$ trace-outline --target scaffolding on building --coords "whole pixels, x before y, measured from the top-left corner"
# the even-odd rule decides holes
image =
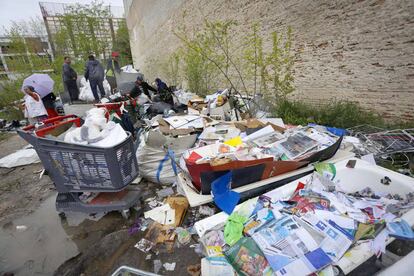
[[[125,23],[124,12],[123,7],[111,6],[102,6],[101,8],[106,10],[110,16],[105,18],[100,17],[98,21],[100,26],[95,26],[91,30],[90,37],[96,38],[105,43],[106,47],[101,53],[94,53],[101,55],[101,58],[105,59],[110,56],[115,39],[115,35],[120,25]],[[64,16],[70,13],[73,6],[72,4],[45,2],[39,2],[42,15],[51,44],[53,54],[56,55],[58,50],[55,39],[56,34],[63,28],[64,24],[63,20]],[[71,43],[66,44],[64,49],[59,49],[59,52],[65,55],[76,55],[75,49],[72,45],[76,45],[77,42],[71,37]]]

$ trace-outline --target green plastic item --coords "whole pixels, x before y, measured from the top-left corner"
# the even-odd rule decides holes
[[[330,180],[332,180],[335,178],[336,174],[336,169],[335,165],[331,163],[322,162],[314,165],[315,169],[321,176],[328,174],[332,176]],[[325,174],[324,173],[325,171]]]
[[[237,241],[241,239],[243,235],[242,233],[244,228],[244,224],[248,219],[249,218],[240,215],[236,212],[233,212],[229,217],[225,226],[224,231],[224,238],[226,243],[231,246],[235,244]]]

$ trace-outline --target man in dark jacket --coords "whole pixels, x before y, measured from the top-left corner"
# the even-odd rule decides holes
[[[98,86],[101,96],[103,97],[105,96],[105,92],[103,86],[104,74],[104,70],[102,66],[99,61],[95,60],[95,56],[91,55],[87,58],[89,59],[86,63],[85,67],[85,71],[84,75],[86,80],[89,80],[90,86],[95,99],[98,103],[99,97],[97,92],[97,88]]]
[[[71,62],[71,61],[70,57],[66,56],[65,58],[64,56],[64,62],[63,66],[62,75],[63,81],[69,93],[71,102],[78,99],[79,92],[76,81],[77,77],[77,74],[75,70],[70,66]]]
[[[149,90],[154,91],[152,92],[157,92],[157,90],[151,86],[146,82],[143,80],[143,76],[139,75],[138,75],[134,88],[130,91],[129,96],[133,97],[134,98],[138,97],[141,93],[144,93],[150,100],[151,98],[151,94],[150,96]]]
[[[106,71],[106,78],[109,83],[111,87],[111,91],[113,91],[116,87],[117,89],[116,74],[117,73],[119,74],[121,71],[118,58],[119,58],[119,53],[117,52],[112,52],[111,59],[108,60]]]

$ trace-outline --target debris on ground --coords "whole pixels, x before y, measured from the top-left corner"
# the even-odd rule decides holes
[[[166,271],[174,271],[175,269],[176,264],[175,262],[171,263],[167,263],[167,262],[163,264],[163,268],[164,267]]]
[[[367,188],[349,192],[362,183],[354,184],[348,182],[359,178],[347,178],[346,174],[362,172],[361,177],[367,172],[359,166],[375,166],[370,163],[355,159],[345,160],[340,165],[328,166],[320,166],[319,171],[259,196],[255,207],[247,216],[243,209],[244,203],[227,218],[218,213],[211,218],[204,219],[212,230],[208,230],[199,238],[204,248],[203,253],[206,258],[202,260],[202,271],[216,263],[211,258],[226,256],[220,261],[227,262],[238,273],[252,275],[274,273],[278,275],[293,275],[312,274],[333,263],[349,266],[351,260],[340,262],[343,258],[349,258],[354,246],[370,252],[378,257],[385,252],[385,247],[391,237],[407,240],[411,239],[414,232],[406,221],[414,211],[413,189],[414,181],[410,178],[390,172],[387,178],[402,181],[401,185],[388,188],[386,193],[382,188],[384,184],[380,178],[376,183],[366,178]],[[216,226],[207,223],[216,217]],[[206,229],[201,220],[196,227]],[[225,219],[225,227],[220,227],[220,222]],[[386,171],[376,166],[380,174]],[[291,190],[289,194],[280,190]],[[333,178],[333,170],[336,174]]]
[[[63,128],[55,127],[50,133],[45,128],[35,127],[21,136],[41,142],[48,138],[56,147],[52,150],[48,147],[48,161],[41,155],[42,160],[57,190],[56,208],[64,213],[69,226],[77,226],[85,220],[99,220],[110,211],[119,211],[128,222],[123,227],[128,236],[126,244],[113,251],[131,249],[154,273],[183,270],[175,255],[179,250],[191,250],[192,256],[200,256],[200,263],[183,266],[190,275],[306,275],[332,269],[332,265],[353,266],[352,253],[356,249],[381,257],[391,239],[414,240],[410,215],[414,206],[414,185],[412,180],[380,169],[377,165],[381,158],[394,158],[398,153],[411,161],[414,150],[413,130],[386,130],[362,126],[346,130],[312,124],[305,126],[286,125],[281,118],[250,118],[243,111],[231,109],[231,92],[226,89],[201,98],[183,90],[173,92],[181,105],[150,102],[148,98],[142,105],[136,106],[136,102],[119,94],[108,97],[88,112],[83,123],[78,117],[66,117],[59,123],[68,124]],[[33,163],[34,153],[42,149],[34,147],[30,158],[16,158],[13,167]],[[0,164],[12,165],[11,155],[0,159]],[[16,232],[24,232],[29,228],[25,225],[16,225]],[[354,158],[347,145],[352,145],[354,151],[361,159]],[[89,91],[83,90],[84,97],[90,97]],[[58,145],[70,145],[71,151]],[[152,185],[144,188],[148,180]],[[204,204],[213,201],[210,206]]]
[[[154,273],[158,273],[160,270],[162,266],[162,262],[161,261],[157,259],[158,260],[154,260],[153,265],[154,263],[154,267],[153,270],[154,268]]]
[[[0,159],[0,167],[7,168],[12,168],[41,162],[35,150],[31,147],[26,147],[24,148],[4,157]]]
[[[189,275],[194,276],[200,276],[201,274],[201,264],[194,264],[196,265],[191,265],[187,267],[187,271]]]
[[[200,215],[209,216],[210,216],[214,215],[215,211],[214,209],[206,205],[203,205],[199,207],[198,211]]]
[[[137,243],[136,243],[134,247],[140,250],[145,253],[148,253],[155,245],[154,243],[144,238]]]
[[[180,245],[184,245],[188,244],[191,240],[191,236],[190,232],[185,229],[181,227],[177,227],[175,230],[175,231],[177,234],[177,239]]]

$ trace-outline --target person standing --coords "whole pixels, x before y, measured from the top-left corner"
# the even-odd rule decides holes
[[[63,81],[66,86],[69,93],[70,98],[71,102],[78,100],[79,92],[78,87],[76,82],[77,78],[77,74],[75,70],[71,67],[71,61],[70,57],[66,56],[64,59],[63,70],[62,75]]]
[[[118,73],[118,75],[121,71],[118,58],[119,58],[119,53],[117,52],[112,52],[111,59],[108,60],[106,71],[106,78],[108,81],[111,87],[111,91],[113,91],[116,87],[117,89],[116,73]]]
[[[30,124],[34,125],[34,124],[42,121],[48,118],[47,112],[45,107],[39,94],[35,92],[34,88],[31,86],[25,86],[23,90],[25,94],[24,99],[24,114],[27,119],[28,119]]]
[[[95,59],[94,55],[89,55],[88,60],[85,65],[85,71],[84,75],[86,80],[89,80],[90,86],[96,102],[99,102],[99,96],[97,92],[98,87],[102,98],[103,97],[105,97],[105,93],[103,85],[104,75],[104,70],[100,62]]]

